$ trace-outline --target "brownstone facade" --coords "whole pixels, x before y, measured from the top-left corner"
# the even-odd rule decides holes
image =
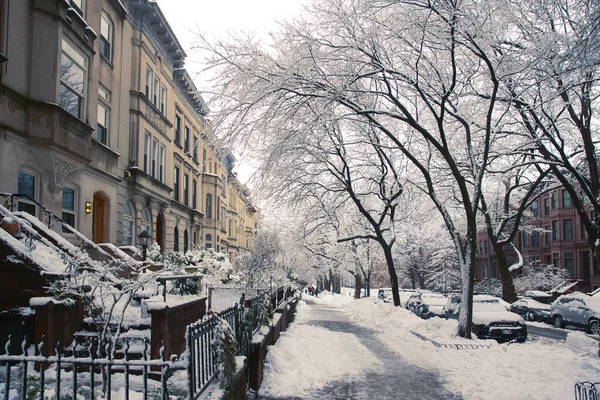
[[[523,257],[525,262],[538,261],[542,264],[554,265],[556,269],[565,269],[572,282],[578,283],[576,289],[585,292],[593,290],[600,287],[600,277],[598,269],[594,269],[592,255],[587,239],[587,234],[581,223],[580,218],[566,190],[559,188],[544,194],[534,201],[515,239],[514,244]],[[491,245],[486,246],[487,233],[483,231],[478,235],[476,280],[487,279],[487,263],[489,257],[490,263],[490,272],[492,279],[500,277]],[[517,254],[513,251],[508,251],[509,265],[517,261]]]

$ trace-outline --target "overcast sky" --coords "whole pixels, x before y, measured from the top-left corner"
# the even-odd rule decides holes
[[[199,88],[205,85],[197,75],[202,66],[202,54],[190,50],[198,33],[204,34],[207,38],[218,37],[226,37],[227,33],[236,31],[253,32],[258,35],[262,35],[277,29],[277,22],[285,19],[289,19],[301,12],[303,0],[219,0],[215,1],[199,0],[156,0],[170,25],[187,54],[186,67],[192,77],[196,77],[196,84]],[[239,178],[242,182],[246,182],[252,172],[252,168],[248,166],[247,160],[240,160],[236,169]]]

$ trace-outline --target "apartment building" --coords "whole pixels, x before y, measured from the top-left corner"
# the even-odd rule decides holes
[[[254,235],[257,215],[246,190],[231,191],[228,185],[244,188],[235,179],[229,180],[234,160],[226,149],[219,148],[207,116],[208,109],[184,66],[186,55],[158,5],[150,0],[29,0],[14,2],[0,0],[0,62],[0,192],[20,194],[17,208],[43,218],[41,205],[98,243],[111,243],[121,246],[135,246],[138,234],[145,230],[166,251],[186,251],[196,245],[229,252],[227,229],[229,221]],[[56,226],[55,231],[74,241],[69,233]],[[244,212],[228,213],[231,203]],[[229,194],[243,197],[236,201],[226,198]],[[251,239],[242,246],[243,251],[251,248]]]
[[[587,234],[573,205],[568,190],[559,188],[543,194],[533,202],[529,210],[529,214],[522,222],[523,229],[518,232],[514,244],[526,262],[536,260],[542,264],[553,265],[557,269],[564,269],[573,282],[577,283],[577,289],[583,291],[590,291],[600,287],[600,273],[594,265],[587,239]],[[488,250],[492,247],[486,244],[487,238],[485,232],[480,232],[478,240],[476,280],[486,279],[488,275],[488,251],[490,263],[490,273],[492,278],[499,278],[498,268],[495,264],[493,251]],[[516,262],[517,256],[514,251],[508,251],[509,264]]]

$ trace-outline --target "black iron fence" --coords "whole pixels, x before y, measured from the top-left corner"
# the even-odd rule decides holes
[[[117,359],[111,349],[110,342],[101,349],[93,342],[86,347],[75,343],[60,351],[60,344],[56,347],[54,355],[43,355],[43,342],[31,350],[25,340],[22,344],[22,354],[16,355],[4,354],[0,356],[0,397],[5,400],[38,398],[41,400],[53,396],[57,398],[84,398],[95,399],[100,396],[108,400],[114,396],[128,400],[131,391],[141,393],[143,398],[148,399],[149,395],[154,398],[158,396],[165,400],[169,398],[167,382],[169,377],[173,372],[186,369],[186,363],[174,357],[170,361],[165,358],[164,348],[161,349],[161,359],[149,360],[149,343],[145,339],[141,353],[130,351],[129,342],[123,341],[121,352],[122,358]],[[117,396],[114,390],[122,388],[123,392]],[[10,336],[5,349],[11,345]],[[149,375],[153,375],[152,383],[149,382]],[[83,350],[87,354],[78,356]],[[113,382],[118,382],[118,386],[113,386]],[[107,354],[100,358],[99,354]]]
[[[600,382],[596,382],[594,383],[585,381],[587,382],[579,382],[575,384],[574,393],[575,391],[575,400],[600,400]]]
[[[113,397],[129,399],[130,391],[141,393],[144,400],[159,397],[165,400],[170,398],[168,379],[178,371],[187,371],[187,387],[178,387],[181,397],[196,400],[215,379],[218,367],[213,349],[218,321],[216,316],[226,321],[234,333],[237,344],[237,355],[248,356],[252,334],[257,329],[249,329],[250,320],[245,318],[248,312],[256,313],[236,304],[217,314],[211,313],[201,320],[188,326],[186,332],[186,351],[181,359],[174,357],[166,359],[163,346],[160,359],[149,359],[149,342],[145,339],[140,350],[139,343],[134,343],[135,349],[130,348],[130,342],[125,338],[117,340],[118,351],[113,351],[111,341],[99,347],[96,338],[85,344],[74,343],[64,348],[58,344],[53,355],[43,355],[43,342],[36,347],[30,346],[24,341],[21,345],[22,355],[9,354],[8,348],[15,348],[10,338],[6,345],[6,354],[0,355],[0,400],[38,398],[42,400],[51,396],[76,398],[80,397],[92,399],[102,397],[109,400]],[[280,288],[265,300],[275,302],[275,307],[294,294],[292,290]],[[259,302],[251,301],[252,307]]]
[[[188,326],[186,332],[188,363],[187,362],[188,380],[188,399],[197,399],[206,389],[216,377],[217,365],[215,356],[212,349],[212,345],[216,332],[216,328],[219,323],[215,315],[226,321],[232,329],[235,335],[238,346],[238,355],[248,355],[248,337],[244,334],[243,325],[244,308],[237,304],[217,314],[211,314],[199,321]]]

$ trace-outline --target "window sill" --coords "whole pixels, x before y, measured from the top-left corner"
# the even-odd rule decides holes
[[[113,65],[112,61],[105,56],[103,54],[99,53],[100,57],[100,59],[104,61],[111,69],[114,69],[114,65]]]

